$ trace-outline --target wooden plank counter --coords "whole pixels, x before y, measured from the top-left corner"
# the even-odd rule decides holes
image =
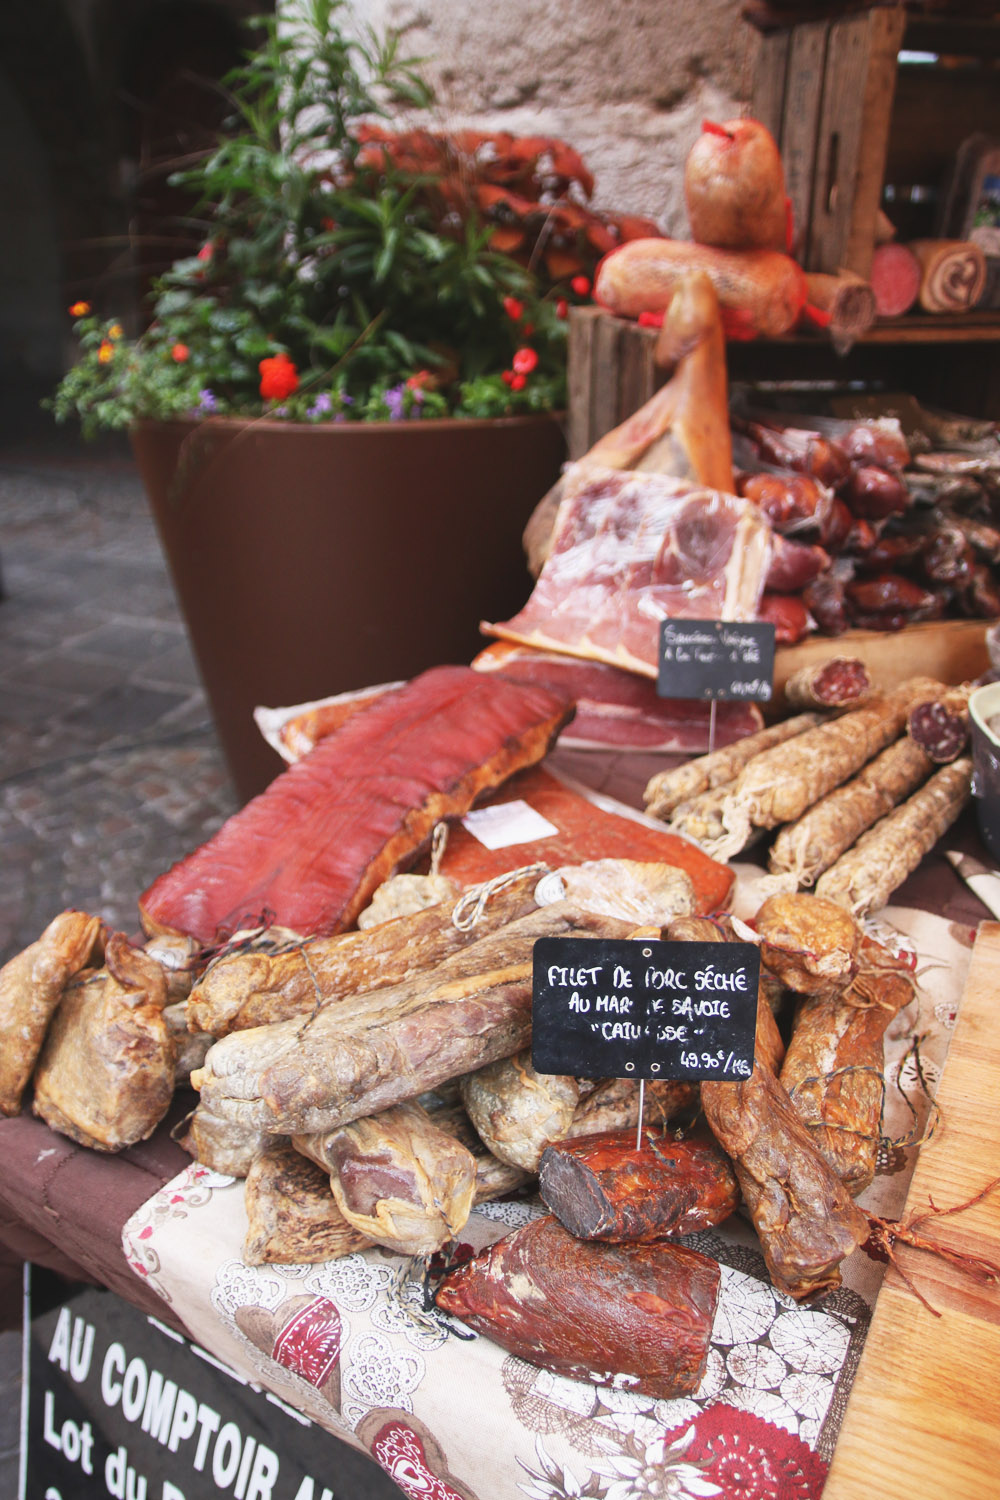
[[[878,1299],[823,1495],[828,1500],[963,1500],[1000,1493],[1000,1286],[983,1286],[936,1256],[901,1247],[900,1264],[940,1316],[926,1309],[890,1267]],[[966,1202],[1000,1174],[1000,1027],[996,1024],[1000,979],[1000,923],[986,922],[980,926],[961,1010],[936,1096],[943,1122],[933,1139],[921,1149],[907,1199],[906,1215],[926,1212],[929,1200],[941,1209]],[[965,1212],[924,1223],[924,1233],[948,1248],[1000,1262],[1000,1190]]]

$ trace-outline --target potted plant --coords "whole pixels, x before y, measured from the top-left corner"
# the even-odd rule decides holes
[[[57,419],[78,418],[85,432],[127,426],[237,791],[251,796],[281,765],[253,728],[253,707],[300,701],[407,675],[437,661],[468,660],[479,646],[478,619],[503,617],[521,604],[527,582],[519,535],[534,505],[556,477],[565,451],[559,417],[565,394],[566,302],[586,295],[595,258],[638,227],[589,210],[587,169],[563,142],[387,129],[376,122],[401,102],[426,107],[429,93],[393,39],[350,38],[339,24],[344,0],[309,0],[292,23],[261,17],[262,41],[228,81],[234,116],[214,150],[174,178],[197,195],[204,243],[153,284],[150,325],[135,339],[84,303],[73,306],[81,354],[51,401]]]

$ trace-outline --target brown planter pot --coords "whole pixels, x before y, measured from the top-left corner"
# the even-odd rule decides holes
[[[138,422],[131,433],[133,446],[227,761],[241,798],[260,792],[283,765],[252,722],[256,705],[281,706],[415,674],[430,665],[468,661],[483,644],[479,620],[505,618],[519,608],[531,590],[520,535],[533,507],[557,477],[564,452],[562,426],[554,417],[309,426],[266,421]]]

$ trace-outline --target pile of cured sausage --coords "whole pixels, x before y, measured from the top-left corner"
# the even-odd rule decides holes
[[[248,1263],[321,1261],[374,1245],[426,1262],[457,1238],[477,1201],[537,1189],[547,1213],[439,1280],[437,1305],[524,1357],[560,1373],[668,1397],[696,1391],[704,1370],[719,1284],[718,1265],[677,1240],[741,1210],[755,1224],[774,1285],[797,1300],[815,1298],[839,1283],[841,1262],[868,1238],[869,1221],[853,1199],[871,1180],[877,1150],[884,1026],[913,995],[910,979],[887,951],[865,938],[847,903],[798,892],[768,897],[750,929],[724,916],[732,872],[668,831],[635,828],[632,858],[603,836],[596,812],[586,858],[503,866],[501,875],[469,885],[462,857],[422,875],[398,873],[478,797],[537,764],[573,708],[548,690],[468,668],[438,668],[364,702],[205,845],[154,882],[139,902],[146,940],[135,942],[84,912],[65,912],[0,972],[0,1109],[14,1115],[27,1103],[53,1128],[90,1147],[111,1152],[151,1134],[181,1083],[198,1092],[183,1144],[202,1163],[246,1180]],[[531,1066],[532,948],[539,937],[745,941],[748,933],[762,953],[754,1070],[740,1082],[649,1084],[638,1145],[639,1094],[634,1080],[542,1075]],[[774,1012],[787,1004],[795,1019],[786,1053]]]
[[[888,693],[868,695],[867,673],[858,661],[836,660],[793,677],[785,689],[790,701],[811,707],[737,744],[653,776],[644,793],[647,810],[719,857],[729,858],[758,840],[771,838],[767,859],[774,886],[794,891],[807,886],[861,917],[880,908],[959,815],[971,795],[972,759],[967,752],[969,684],[954,689],[928,678],[909,679]],[[843,712],[821,715],[815,707],[837,703]]]

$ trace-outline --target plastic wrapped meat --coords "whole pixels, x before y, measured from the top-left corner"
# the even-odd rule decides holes
[[[719,492],[700,489],[662,475],[577,469],[567,475],[551,551],[526,606],[510,620],[481,627],[490,635],[604,661],[656,677],[660,623],[667,618],[750,620],[756,616],[772,552],[770,526],[751,502]]]

